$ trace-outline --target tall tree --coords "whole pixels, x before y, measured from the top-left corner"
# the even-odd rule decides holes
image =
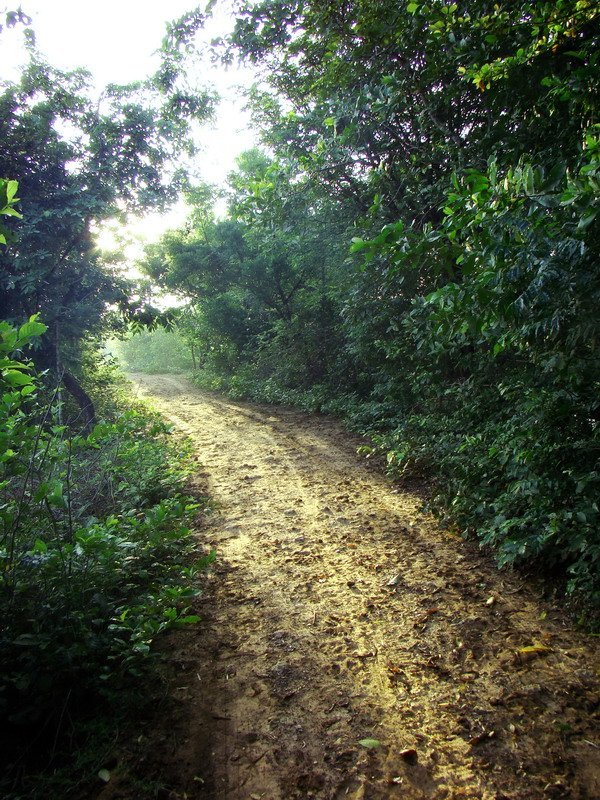
[[[200,317],[204,323],[204,348],[215,352],[216,342],[229,341],[237,361],[257,361],[256,350],[284,350],[288,356],[279,366],[295,364],[295,380],[311,382],[325,375],[327,362],[335,347],[334,326],[339,314],[338,300],[341,286],[348,282],[343,278],[347,225],[338,204],[313,194],[309,185],[299,177],[293,164],[274,161],[256,149],[240,155],[236,169],[229,177],[229,214],[227,220],[217,221],[204,210],[204,193],[184,229],[167,234],[158,244],[148,248],[143,268],[156,280],[194,299]]]

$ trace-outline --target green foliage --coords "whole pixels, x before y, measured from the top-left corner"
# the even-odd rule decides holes
[[[16,196],[18,189],[18,182],[13,180],[0,179],[0,216],[11,216],[21,218],[21,216],[14,207],[20,200]],[[4,225],[0,223],[0,244],[6,244],[11,237],[11,233]]]
[[[29,27],[33,20],[19,7],[16,9],[8,9],[4,8],[0,13],[0,35],[7,29],[13,28],[19,25],[25,26],[23,31],[24,39],[31,47],[35,44],[35,36],[33,30]]]
[[[96,708],[101,698],[111,701],[145,671],[155,638],[164,631],[196,622],[199,618],[188,610],[197,593],[195,576],[215,555],[199,558],[188,525],[199,506],[179,493],[188,471],[186,446],[167,442],[168,429],[157,416],[138,409],[119,410],[115,421],[97,424],[88,436],[74,435],[59,421],[57,396],[47,401],[22,351],[46,330],[34,317],[19,329],[0,323],[0,607],[0,709],[3,719],[4,748],[10,762],[34,725],[38,732],[37,753],[47,746],[54,752],[59,738],[70,731],[64,720],[77,720],[82,703]],[[2,776],[1,785],[6,788],[19,776],[10,770]]]
[[[278,161],[307,192],[303,213],[310,216],[318,199],[327,198],[353,224],[346,280],[332,292],[337,340],[322,375],[307,382],[274,329],[256,352],[280,354],[290,370],[242,368],[224,384],[231,390],[278,399],[272,381],[293,401],[293,391],[324,392],[321,409],[333,399],[354,425],[373,435],[394,474],[417,474],[435,480],[433,506],[437,512],[496,549],[501,565],[541,563],[567,578],[569,589],[598,598],[598,386],[598,145],[597,108],[599,20],[597,5],[587,0],[534,1],[500,5],[483,0],[473,3],[288,2],[240,3],[235,28],[229,39],[229,56],[241,55],[263,69],[263,88],[250,96],[256,120]],[[282,206],[266,168],[233,208],[257,207],[253,226]],[[304,340],[314,359],[318,350],[309,336]],[[316,213],[315,230],[327,230]]]
[[[461,275],[417,302],[403,324],[408,341],[387,343],[388,356],[411,364],[409,379],[420,400],[393,433],[379,438],[393,470],[434,471],[439,478],[434,507],[464,527],[475,529],[483,542],[497,548],[501,565],[536,560],[568,567],[569,587],[596,595],[600,555],[597,463],[600,373],[597,349],[600,285],[594,265],[598,247],[598,140],[589,132],[576,165],[555,164],[550,172],[523,162],[502,174],[493,158],[485,174],[472,170],[454,181],[444,207],[445,218],[441,226],[411,237],[398,232],[391,238],[360,244],[374,259],[383,249],[395,272],[418,268],[420,258],[427,257],[438,273]]]
[[[344,268],[347,224],[336,205],[311,194],[310,187],[293,175],[290,165],[273,161],[256,149],[240,156],[237,170],[229,176],[229,218],[218,222],[206,211],[204,194],[189,199],[197,201],[185,229],[166,234],[158,244],[148,248],[142,267],[149,275],[171,289],[186,294],[194,301],[178,315],[177,327],[194,349],[194,358],[205,385],[215,385],[212,376],[234,376],[240,392],[242,384],[258,387],[267,380],[282,393],[309,391],[314,384],[327,379],[328,369],[342,360],[342,338],[339,332],[341,307],[337,294],[347,281]],[[338,367],[332,381],[343,380],[344,370]],[[314,198],[310,213],[306,212],[306,201]]]

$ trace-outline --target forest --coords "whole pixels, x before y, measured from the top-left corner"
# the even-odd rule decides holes
[[[131,373],[184,373],[202,393],[336,417],[364,441],[358,452],[399,487],[419,486],[424,508],[451,534],[471,541],[502,570],[538,584],[585,631],[597,632],[600,595],[600,363],[599,358],[600,14],[593,0],[426,2],[379,0],[235,0],[229,33],[199,46],[214,1],[168,24],[156,73],[134,84],[109,84],[98,98],[88,71],[53,68],[37,48],[26,8],[2,12],[0,45],[9,28],[21,29],[30,54],[18,80],[0,82],[0,710],[8,767],[0,782],[6,798],[85,797],[86,775],[99,773],[98,753],[156,676],[156,639],[195,627],[203,614],[199,583],[216,551],[191,533],[197,520],[214,512],[210,496],[189,486],[195,463],[191,446],[166,419],[133,397],[106,346],[108,341]],[[213,120],[219,101],[211,87],[200,89],[191,77],[207,51],[213,63],[251,65],[257,78],[239,102],[249,107],[259,146],[240,153],[224,187],[197,180],[189,165],[201,163],[193,133]],[[104,225],[166,208],[182,197],[189,211],[185,222],[144,247],[132,273],[119,253],[100,249],[96,237]],[[175,300],[168,308],[157,299],[161,292]]]

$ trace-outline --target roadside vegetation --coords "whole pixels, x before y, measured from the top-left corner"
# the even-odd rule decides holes
[[[104,765],[101,761],[109,729],[125,724],[125,713],[142,708],[139,680],[152,684],[152,646],[159,633],[199,621],[189,607],[198,595],[197,576],[213,556],[202,555],[188,525],[204,504],[184,495],[189,466],[185,444],[167,439],[168,429],[156,414],[136,405],[126,393],[106,407],[106,417],[88,433],[77,433],[77,422],[68,419],[58,392],[42,385],[25,353],[47,329],[34,318],[17,329],[3,323],[0,327],[0,484],[1,598],[0,699],[3,720],[2,743],[6,766],[0,780],[4,797],[63,796],[74,780],[93,784]],[[68,763],[76,755],[81,772]]]
[[[98,102],[86,72],[63,73],[48,66],[30,41],[31,59],[17,84],[4,82],[0,90],[0,128],[3,144],[0,164],[0,402],[0,712],[3,759],[0,794],[11,799],[75,796],[109,779],[108,764],[119,732],[134,724],[150,700],[160,698],[155,640],[161,633],[197,622],[198,574],[213,558],[191,533],[190,524],[206,506],[206,498],[187,496],[185,483],[190,467],[187,445],[169,436],[169,429],[156,413],[134,401],[102,351],[102,339],[130,324],[153,324],[159,316],[120,270],[118,261],[101,259],[92,231],[107,218],[159,207],[177,194],[177,179],[165,180],[180,153],[189,149],[189,125],[210,113],[211,98],[204,92],[186,97],[167,34],[161,71],[143,84],[109,87]],[[6,25],[28,24],[23,12],[7,13]]]

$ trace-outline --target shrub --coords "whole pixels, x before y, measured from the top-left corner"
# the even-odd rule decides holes
[[[188,524],[199,505],[180,493],[187,471],[185,445],[167,441],[168,429],[156,415],[139,409],[119,411],[114,422],[98,424],[88,436],[75,435],[59,423],[56,393],[46,402],[22,350],[45,329],[34,317],[18,330],[0,322],[0,705],[7,742],[19,742],[35,724],[39,747],[56,742],[64,722],[83,700],[95,707],[102,698],[112,698],[145,670],[155,637],[164,630],[196,622],[199,618],[188,610],[197,590],[194,585],[196,573],[213,558],[213,554],[199,558]],[[10,782],[10,771],[3,777]]]

